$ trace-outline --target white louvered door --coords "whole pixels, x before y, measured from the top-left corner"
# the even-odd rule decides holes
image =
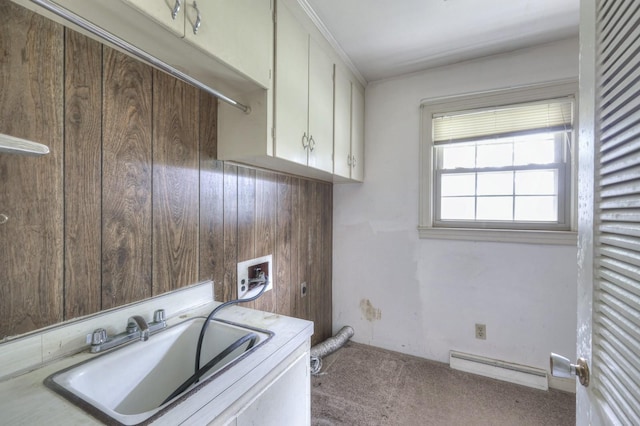
[[[591,369],[591,383],[589,388],[578,387],[577,402],[577,424],[605,424],[640,425],[640,0],[582,0],[581,5],[580,151],[579,246],[578,355],[588,358]]]

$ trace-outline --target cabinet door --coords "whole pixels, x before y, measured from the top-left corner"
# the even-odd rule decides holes
[[[350,159],[351,153],[351,82],[345,73],[336,66],[335,69],[334,94],[334,174],[342,177],[349,178],[351,173]]]
[[[314,40],[310,38],[309,49],[309,133],[313,139],[310,146],[308,163],[310,167],[329,172],[333,172],[333,71],[334,65],[328,54],[316,44]]]
[[[308,139],[307,127],[308,115],[308,81],[309,65],[308,61],[309,35],[283,3],[278,3],[276,30],[276,70],[275,93],[275,130],[274,153],[277,157],[305,165],[307,164],[307,150],[303,145],[303,138]]]
[[[132,29],[127,19],[136,21],[135,34],[144,33],[148,30],[149,22],[143,22],[146,17],[150,18],[172,33],[180,37],[184,37],[184,4],[186,0],[180,0],[180,8],[174,19],[172,15],[176,0],[167,0],[163,1],[153,0],[111,0],[107,1],[91,0],[53,0],[53,3],[57,4],[96,25],[118,36],[122,36],[123,28],[130,34]],[[135,41],[124,37],[128,41],[135,45]],[[133,15],[127,7],[134,9]],[[126,19],[121,18],[127,13]]]
[[[310,424],[310,383],[308,354],[296,361],[258,396],[245,410],[238,415],[236,422],[236,426],[276,426],[289,425],[304,426]]]
[[[351,134],[351,142],[352,164],[351,179],[359,181],[364,181],[364,121],[365,103],[364,94],[359,91],[356,85],[352,85],[352,105]]]
[[[186,0],[168,0],[164,1],[152,0],[120,0],[125,4],[147,15],[155,21],[160,24],[179,37],[183,37],[185,32],[184,11]],[[174,16],[173,11],[175,10],[178,12]]]
[[[206,0],[202,1],[186,0],[186,18],[185,39],[207,52],[212,54],[266,88],[271,88],[271,76],[273,52],[273,17],[270,0]],[[194,29],[200,15],[199,26],[194,34]]]

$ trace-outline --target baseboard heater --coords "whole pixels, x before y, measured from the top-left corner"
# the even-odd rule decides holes
[[[454,351],[450,351],[450,367],[454,369],[526,386],[543,390],[548,390],[549,386],[546,370],[541,369],[470,354]]]

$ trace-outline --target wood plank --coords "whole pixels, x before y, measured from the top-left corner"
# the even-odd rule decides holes
[[[256,212],[255,216],[256,228],[256,232],[255,253],[256,257],[272,255],[273,261],[272,267],[276,267],[278,260],[275,253],[276,235],[277,184],[277,174],[259,169],[256,173]],[[273,277],[276,284],[270,291],[263,294],[255,303],[256,309],[271,312],[276,312],[277,289],[278,284],[273,275],[276,271],[269,271],[269,275]]]
[[[224,168],[223,162],[217,160],[217,99],[205,92],[200,91],[199,111],[200,167],[200,243],[199,280],[205,280],[210,279],[214,281],[215,300],[222,300],[224,296]]]
[[[329,184],[322,184],[322,199],[321,206],[316,207],[321,209],[322,221],[321,227],[322,229],[322,243],[323,257],[322,274],[323,278],[322,289],[322,304],[320,326],[322,331],[320,340],[324,340],[332,336],[332,267],[333,225],[332,221],[333,213],[333,187]]]
[[[223,298],[221,301],[227,301],[237,299],[237,273],[238,251],[238,167],[228,164],[224,164],[224,265]]]
[[[310,181],[303,179],[298,179],[297,186],[297,190],[294,194],[293,203],[293,212],[295,232],[294,237],[297,241],[296,251],[297,255],[295,259],[292,258],[292,262],[296,261],[297,275],[297,280],[294,284],[293,289],[293,316],[304,319],[311,319],[309,309],[309,302],[312,289],[310,284],[309,267],[309,246],[310,242],[309,233],[309,228],[311,224],[309,217],[310,199]],[[301,287],[302,283],[306,283],[307,289],[306,295],[302,295]]]
[[[256,170],[239,166],[238,171],[238,211],[237,215],[238,219],[238,257],[237,262],[240,262],[252,259],[256,257]],[[246,302],[242,306],[250,308],[256,308],[255,302]]]
[[[198,276],[199,241],[199,176],[198,105],[197,89],[162,72],[154,70],[153,79],[153,255],[153,279],[152,294],[156,295],[180,288],[197,282]]]
[[[151,283],[152,265],[152,195],[151,191],[152,163],[152,68],[104,46],[103,99],[103,240],[102,255],[103,264],[102,283],[102,308],[106,309],[150,297],[152,293]]]
[[[255,243],[256,223],[256,171],[252,169],[239,166],[238,171],[237,195],[238,199],[238,209],[237,213],[238,219],[238,262],[249,260],[256,257]]]
[[[300,280],[301,274],[299,270],[300,244],[300,228],[299,224],[300,218],[300,179],[292,177],[291,185],[291,230],[290,269],[291,278],[290,295],[290,311],[289,316],[300,318],[299,307]],[[303,278],[306,275],[302,274]]]
[[[65,142],[64,176],[65,232],[65,285],[64,289],[65,319],[86,315],[99,311],[101,307],[101,218],[102,180],[101,176],[102,160],[101,83],[102,79],[102,45],[72,30],[65,29]]]
[[[323,241],[322,228],[322,212],[323,204],[321,183],[315,181],[310,182],[309,203],[309,253],[308,257],[309,261],[309,316],[314,322],[314,333],[312,337],[312,346],[323,340],[324,322],[322,318],[324,302],[323,298],[324,294],[324,275],[322,270],[324,250],[322,245]]]
[[[63,317],[63,172],[63,27],[10,2],[0,2],[0,50],[2,57],[0,64],[0,132],[41,142],[49,146],[50,154],[38,158],[0,154],[0,213],[9,217],[8,221],[0,226],[0,311],[0,338],[23,333],[61,321]]]
[[[274,256],[274,260],[276,268],[275,275],[277,287],[276,292],[276,313],[289,316],[292,315],[292,299],[293,283],[292,274],[292,221],[292,182],[293,178],[287,175],[278,175],[277,200],[276,223],[276,247]]]

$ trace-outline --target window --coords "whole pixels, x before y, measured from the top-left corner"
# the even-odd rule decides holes
[[[573,188],[574,126],[576,85],[568,83],[556,84],[423,102],[423,124],[420,235],[425,237],[554,243],[575,243],[573,212]]]

